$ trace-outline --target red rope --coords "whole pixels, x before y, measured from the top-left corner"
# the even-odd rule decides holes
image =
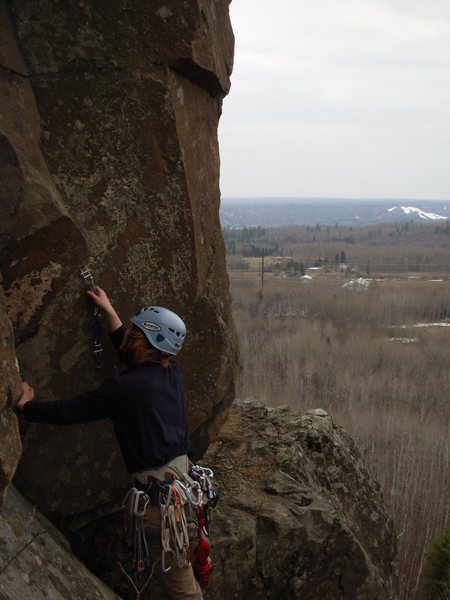
[[[205,523],[205,519],[201,508],[198,515],[199,524],[198,531],[198,545],[195,551],[195,558],[193,568],[195,576],[199,583],[202,590],[206,588],[209,582],[210,570],[211,570],[210,551],[210,543],[202,537],[202,529]]]

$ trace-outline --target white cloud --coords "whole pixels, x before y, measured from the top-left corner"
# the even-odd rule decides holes
[[[450,197],[450,171],[447,167],[450,151],[450,4],[435,0],[428,6],[413,0],[409,2],[382,0],[316,0],[313,4],[295,1],[234,0],[230,8],[236,39],[235,67],[230,95],[226,98],[219,132],[222,164],[221,188],[224,196],[331,196]]]

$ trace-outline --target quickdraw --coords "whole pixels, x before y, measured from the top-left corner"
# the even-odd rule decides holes
[[[161,511],[161,534],[162,550],[161,559],[163,572],[170,572],[175,558],[178,568],[183,568],[189,564],[187,553],[189,546],[189,540],[186,517],[183,508],[183,502],[177,491],[175,486],[169,484],[168,487],[161,491],[160,509]],[[166,554],[172,553],[172,562],[166,567]]]
[[[145,514],[147,507],[150,502],[150,498],[144,492],[132,487],[127,493],[123,501],[122,505],[124,528],[131,536],[133,548],[133,569],[140,577],[150,565],[150,559],[145,530],[144,522]]]
[[[192,465],[189,472],[189,477],[197,482],[202,492],[201,502],[203,515],[205,522],[203,526],[204,533],[209,537],[210,525],[213,518],[213,510],[217,504],[218,500],[218,494],[212,490],[211,480],[214,476],[213,471],[209,468],[198,465]]]
[[[199,465],[191,465],[189,472],[189,478],[194,480],[199,486],[201,490],[201,501],[197,508],[198,530],[198,544],[195,553],[195,559],[193,567],[194,574],[202,590],[207,587],[211,570],[210,551],[210,545],[208,540],[203,537],[202,532],[209,538],[210,527],[213,517],[213,510],[217,504],[219,496],[212,489],[211,480],[214,475],[212,470],[206,467]]]
[[[102,342],[101,312],[98,306],[94,305],[94,315],[95,321],[94,338],[93,351],[94,355],[95,367],[98,369],[102,368],[102,355],[103,351]],[[80,274],[86,285],[92,292],[96,294],[96,290],[94,282],[93,276],[88,266],[84,266],[80,271]]]

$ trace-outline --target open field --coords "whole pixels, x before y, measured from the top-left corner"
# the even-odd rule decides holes
[[[305,270],[313,279],[301,279],[299,274],[279,269],[264,274],[264,288],[261,287],[260,258],[250,259],[244,270],[229,269],[233,301],[233,312],[239,335],[241,352],[241,373],[238,392],[240,397],[257,397],[272,406],[287,404],[297,409],[323,407],[332,415],[336,423],[348,429],[355,439],[370,469],[381,485],[386,503],[394,519],[398,537],[401,600],[411,600],[415,597],[425,556],[432,538],[442,533],[449,518],[449,489],[450,309],[449,248],[436,248],[440,258],[438,270],[415,271],[424,279],[411,278],[411,272],[404,271],[401,279],[383,279],[342,287],[352,279],[351,269],[330,268],[332,253],[321,269]],[[421,269],[428,251],[435,251],[428,247],[416,258]],[[392,262],[399,259],[399,252],[383,249]],[[230,256],[229,267],[243,260],[242,254]],[[292,251],[292,260],[299,264],[301,256]],[[352,245],[356,254],[371,247],[357,248]],[[312,256],[321,256],[314,246]],[[353,279],[360,274],[353,269]]]

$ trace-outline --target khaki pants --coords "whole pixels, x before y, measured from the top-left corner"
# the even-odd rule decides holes
[[[149,535],[148,545],[151,562],[158,561],[156,565],[154,575],[157,579],[166,595],[169,600],[202,600],[202,595],[200,586],[194,575],[192,565],[179,569],[175,560],[169,572],[163,573],[161,569],[161,561],[160,561],[162,549],[161,542],[151,541],[160,534],[160,527],[161,519],[159,506],[153,505],[147,508],[145,519],[145,528]],[[193,560],[193,547],[190,546],[190,554],[189,559]],[[168,560],[172,559],[169,555]]]

